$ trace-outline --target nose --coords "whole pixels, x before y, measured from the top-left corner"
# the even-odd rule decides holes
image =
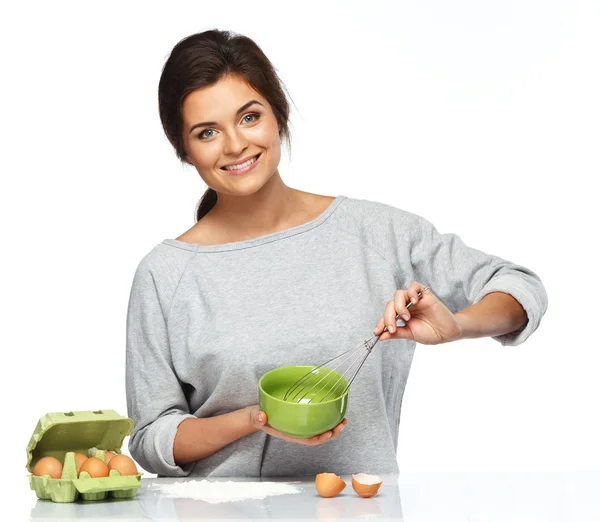
[[[223,152],[228,155],[239,156],[248,146],[248,141],[242,132],[236,129],[230,132],[227,132],[225,138],[225,143]]]

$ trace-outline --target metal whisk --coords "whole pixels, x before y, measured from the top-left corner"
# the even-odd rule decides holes
[[[284,401],[303,403],[309,403],[316,399],[320,402],[345,394],[372,350],[379,340],[381,334],[373,336],[356,347],[344,352],[337,356],[314,368],[299,379],[288,389],[284,396]],[[425,287],[418,294],[419,299],[429,287]],[[407,304],[407,309],[413,305],[412,301]],[[400,315],[396,315],[396,321],[400,319]],[[382,332],[387,331],[387,325]],[[323,397],[319,395],[324,392]]]

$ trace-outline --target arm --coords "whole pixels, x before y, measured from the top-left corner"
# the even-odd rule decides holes
[[[374,331],[384,341],[391,338],[400,338],[411,339],[423,344],[440,344],[463,339],[493,336],[497,338],[520,331],[527,323],[527,314],[519,302],[511,295],[501,292],[488,293],[478,302],[454,314],[448,308],[432,291],[418,282],[413,282],[407,290],[401,289],[396,291],[393,300],[388,302],[383,315]],[[400,315],[405,324],[396,327],[396,315]]]
[[[208,457],[227,445],[247,435],[254,433],[260,429],[253,421],[251,414],[254,407],[248,407],[213,417],[186,419],[179,426],[174,441],[173,454],[175,463],[180,466]]]
[[[392,254],[395,258],[399,289],[385,307],[384,315],[378,323],[374,333],[380,333],[386,325],[390,331],[382,334],[381,340],[400,337],[413,339],[423,344],[436,344],[467,338],[490,336],[505,345],[517,345],[526,340],[537,328],[547,308],[547,295],[539,277],[530,270],[506,260],[469,247],[455,234],[440,234],[431,223],[415,215],[395,211],[390,222],[394,247]],[[409,311],[405,305],[425,284],[431,288]],[[405,327],[395,329],[395,313],[411,318]]]
[[[504,345],[518,345],[525,341],[537,328],[547,308],[547,294],[539,277],[530,269],[494,255],[488,254],[468,246],[456,234],[440,234],[428,220],[420,218],[413,229],[411,255],[415,269],[414,280],[428,282],[434,293],[455,316],[462,330],[461,337],[466,338],[490,336]]]
[[[345,418],[331,430],[309,438],[299,438],[282,433],[268,425],[266,413],[260,410],[259,405],[253,405],[242,409],[210,418],[190,419],[184,420],[180,425],[176,435],[173,451],[176,463],[180,465],[207,457],[235,440],[260,430],[264,431],[268,435],[290,442],[308,446],[316,446],[336,439],[347,425],[347,421]]]
[[[527,313],[515,298],[508,294],[500,292],[494,292],[487,295],[479,302],[460,311],[455,314],[460,330],[460,338],[465,339],[483,337],[497,337],[515,332],[524,326],[527,321]]]
[[[173,441],[179,426],[184,420],[197,418],[190,411],[171,359],[166,320],[161,301],[162,290],[155,280],[150,264],[143,260],[136,271],[131,290],[127,315],[126,336],[126,389],[128,416],[134,420],[134,427],[129,440],[129,449],[132,456],[147,471],[167,476],[186,476],[191,470],[191,466],[184,468],[177,465],[173,457]],[[164,300],[168,300],[168,296],[162,296]]]
[[[258,430],[260,425],[252,422],[251,407],[208,418],[198,418],[189,411],[188,403],[175,370],[169,345],[166,315],[161,300],[161,287],[150,267],[142,261],[135,274],[130,297],[127,319],[127,334],[126,381],[128,412],[134,423],[134,428],[129,443],[131,455],[148,471],[167,476],[186,476],[191,470],[194,462],[211,455],[232,442]],[[166,294],[163,301],[170,302],[171,296]]]

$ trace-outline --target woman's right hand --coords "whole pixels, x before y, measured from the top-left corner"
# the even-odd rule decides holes
[[[291,436],[281,432],[272,427],[267,424],[267,416],[265,412],[261,410],[258,405],[254,405],[247,408],[252,426],[257,430],[261,430],[270,435],[289,442],[310,446],[315,446],[336,439],[347,424],[347,419],[344,418],[340,423],[331,430],[309,438],[300,438]]]

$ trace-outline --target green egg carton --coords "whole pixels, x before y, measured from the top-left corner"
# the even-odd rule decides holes
[[[111,470],[108,477],[98,478],[91,478],[87,472],[81,472],[78,477],[75,453],[80,452],[88,456],[90,448],[96,448],[95,456],[106,462],[105,451],[112,451],[119,455],[124,438],[130,434],[133,427],[133,419],[120,416],[115,410],[99,410],[97,411],[84,411],[49,413],[40,418],[27,447],[27,462],[26,467],[29,472],[30,489],[34,490],[38,498],[55,502],[73,502],[77,500],[92,501],[104,500],[109,497],[123,499],[135,497],[141,484],[142,473],[130,476],[122,476],[115,470]],[[64,464],[61,479],[53,479],[49,475],[35,476],[31,473],[37,461],[46,456],[53,456]]]

